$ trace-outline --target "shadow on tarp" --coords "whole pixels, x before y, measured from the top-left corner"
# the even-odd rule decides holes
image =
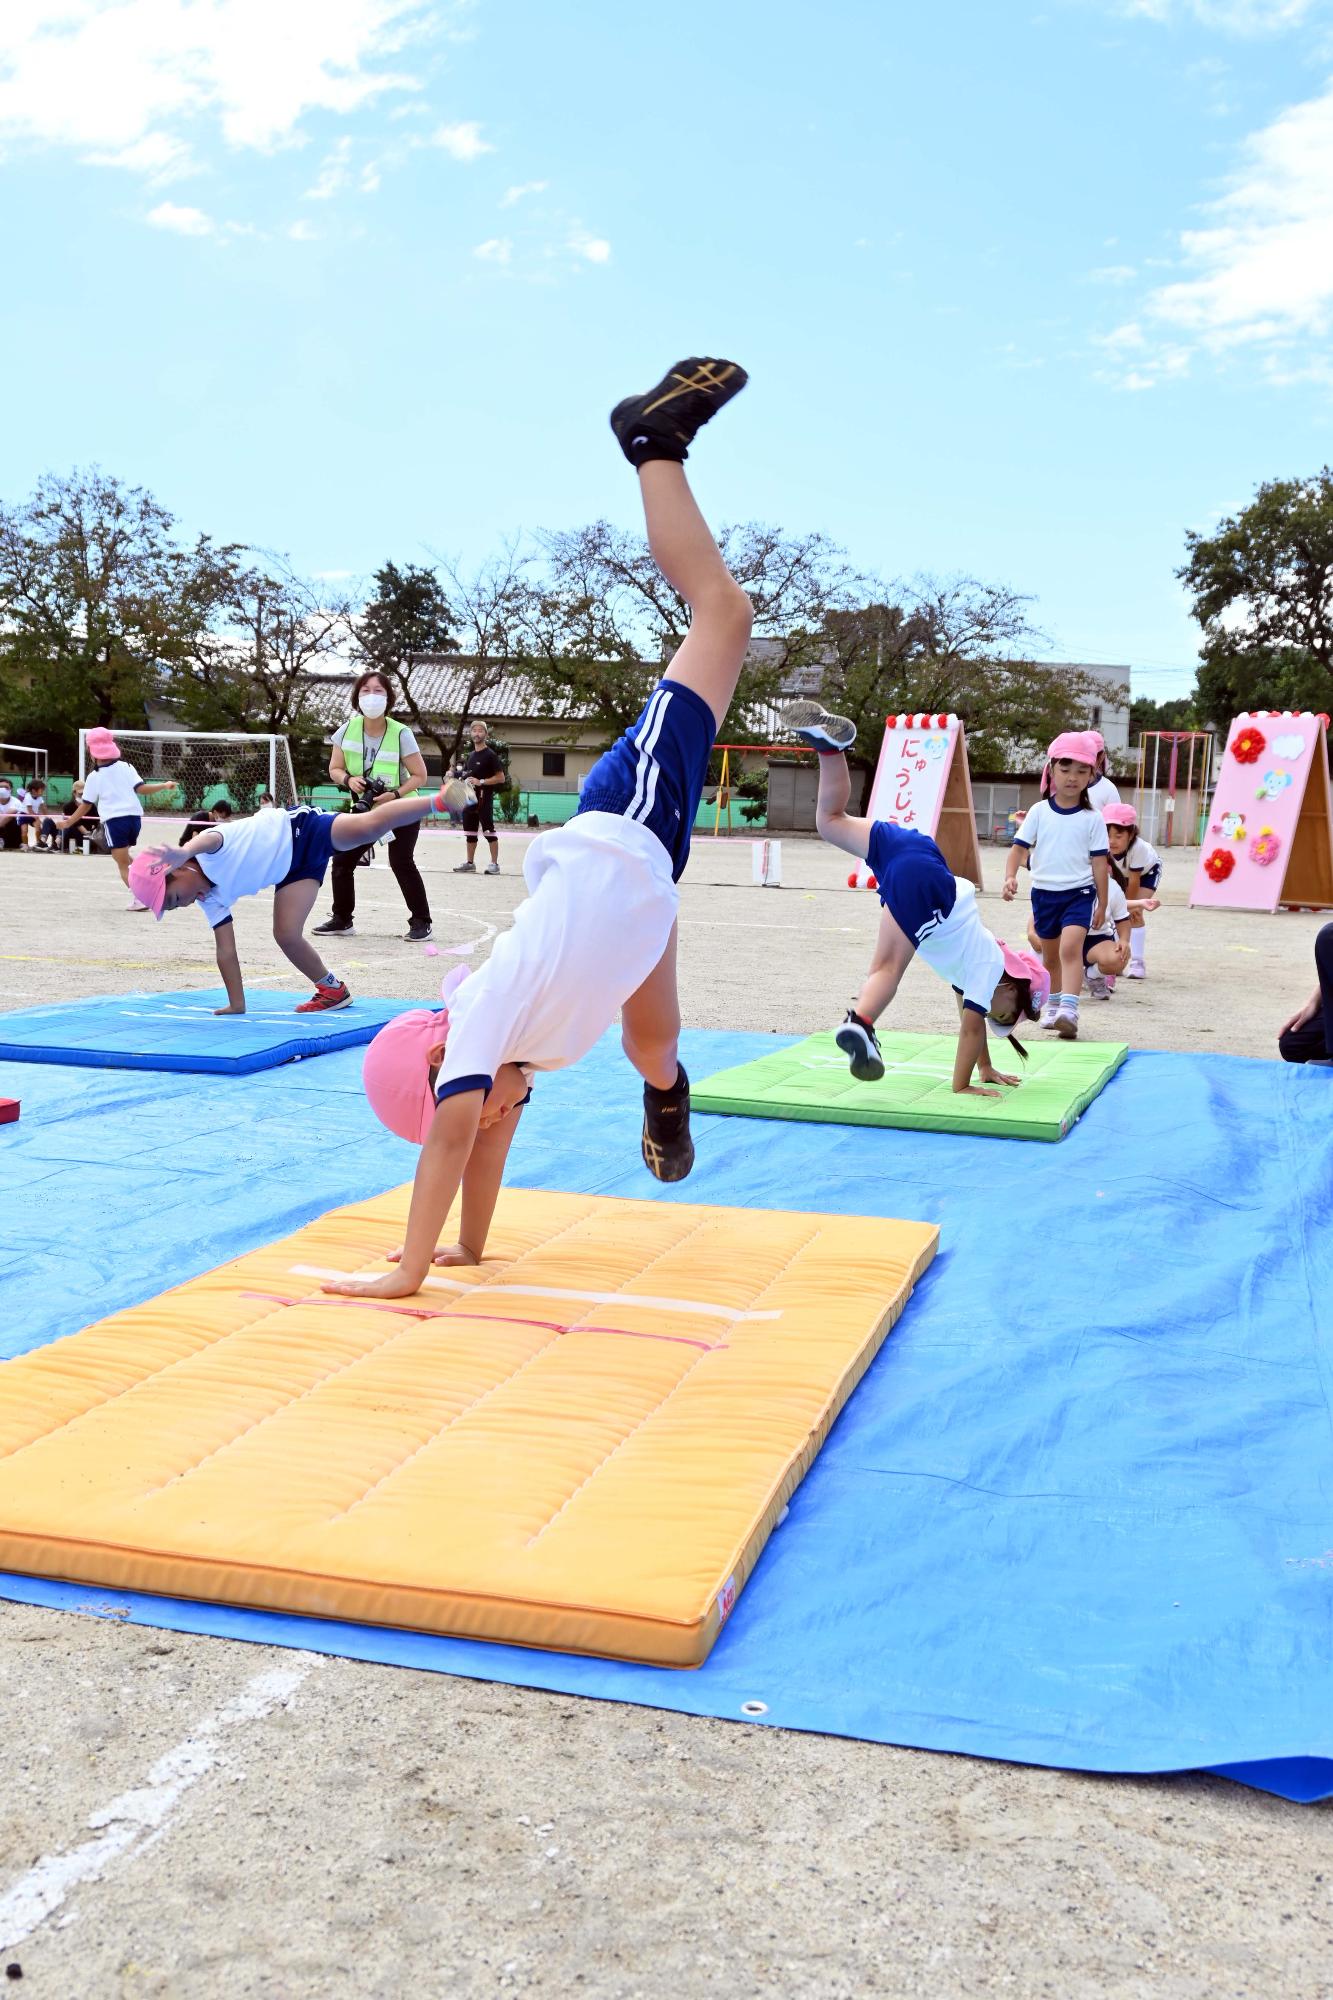
[[[1236,1058],[1134,1055],[1066,1140],[1051,1148],[998,1139],[772,1123],[699,1118],[697,1170],[684,1186],[659,1188],[639,1166],[636,1083],[609,1037],[578,1069],[540,1080],[512,1161],[517,1184],[639,1197],[892,1215],[940,1222],[942,1252],[831,1434],[703,1669],[679,1672],[15,1578],[0,1578],[0,1596],[165,1626],[720,1717],[1071,1769],[1143,1773],[1205,1768],[1303,1802],[1333,1795],[1333,1356],[1315,1314],[1332,1293],[1333,1076]],[[358,1050],[245,1080],[0,1068],[0,1092],[25,1098],[21,1125],[0,1128],[0,1171],[10,1192],[0,1227],[1,1353],[20,1353],[409,1176],[416,1153],[374,1127],[360,1098]],[[775,1037],[688,1034],[685,1058],[698,1075],[774,1047]]]

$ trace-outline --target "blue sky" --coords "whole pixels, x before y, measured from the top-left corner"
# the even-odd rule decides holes
[[[1160,696],[1189,687],[1197,638],[1174,577],[1185,533],[1244,503],[1261,478],[1312,472],[1328,458],[1333,382],[1333,0],[933,0],[742,0],[678,12],[609,0],[6,0],[0,12],[0,217],[4,247],[0,498],[19,501],[42,471],[91,462],[152,490],[188,528],[284,551],[305,572],[362,576],[386,558],[478,557],[510,531],[635,517],[635,491],[604,426],[608,404],[690,350],[735,355],[753,386],[691,460],[709,513],[826,531],[886,578],[963,570],[1028,592],[1055,656],[1132,662],[1138,690]]]

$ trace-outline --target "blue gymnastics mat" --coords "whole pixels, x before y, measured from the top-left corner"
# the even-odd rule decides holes
[[[214,1011],[227,1003],[224,989],[121,995],[0,1013],[0,1061],[240,1076],[365,1043],[408,1002],[355,997],[350,1007],[326,1014],[303,1015],[294,1011],[303,993],[249,990],[245,1015],[217,1016]]]
[[[1235,1058],[1135,1054],[1058,1149],[1013,1140],[803,1124],[769,1128],[757,1147],[749,1121],[699,1117],[696,1172],[677,1188],[658,1187],[638,1164],[638,1085],[609,1038],[579,1068],[540,1080],[511,1161],[515,1183],[651,1198],[880,1213],[940,1222],[942,1252],[830,1435],[705,1667],[689,1674],[1,1576],[0,1597],[96,1615],[748,1722],[1071,1769],[1142,1773],[1207,1769],[1299,1801],[1333,1796],[1333,1327],[1325,1303],[1333,1292],[1333,1075]],[[0,1355],[41,1344],[412,1173],[416,1151],[378,1132],[363,1105],[354,1050],[247,1080],[0,1069],[0,1094],[24,1095],[23,1121],[0,1129],[0,1174],[17,1195],[0,1206]],[[693,1033],[683,1053],[698,1074],[751,1059],[776,1038]]]

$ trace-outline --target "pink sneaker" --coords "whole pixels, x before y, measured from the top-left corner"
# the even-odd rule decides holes
[[[1142,980],[1146,977],[1146,967],[1142,961],[1132,960],[1124,976],[1129,979]]]

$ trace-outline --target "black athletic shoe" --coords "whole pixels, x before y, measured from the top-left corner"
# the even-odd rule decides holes
[[[351,920],[344,921],[331,916],[329,919],[313,928],[312,935],[350,935],[354,933],[354,926]]]
[[[404,934],[404,941],[415,943],[422,943],[430,940],[433,934],[431,922],[410,922],[408,931]]]
[[[628,461],[637,468],[650,460],[663,459],[684,463],[689,447],[700,428],[747,384],[747,372],[734,362],[706,357],[692,357],[679,363],[648,393],[623,399],[611,413],[610,424]]]
[[[857,725],[851,719],[833,714],[825,710],[820,703],[812,699],[798,699],[781,710],[780,719],[785,730],[816,749],[846,751],[856,742]]]
[[[850,1008],[844,1022],[835,1035],[836,1045],[848,1056],[851,1073],[858,1081],[871,1082],[881,1080],[886,1070],[875,1031],[863,1025]]]
[[[642,1157],[649,1170],[660,1182],[674,1182],[684,1179],[691,1171],[695,1156],[689,1128],[690,1099],[688,1076],[680,1066],[675,1086],[669,1090],[661,1090],[644,1083],[644,1123],[641,1145]]]

